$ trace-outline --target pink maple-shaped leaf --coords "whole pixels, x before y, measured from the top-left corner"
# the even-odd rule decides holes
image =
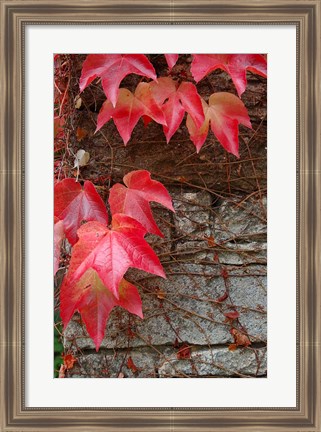
[[[157,103],[161,106],[165,116],[166,123],[163,127],[163,129],[168,143],[180,125],[183,119],[185,112],[189,113],[197,127],[201,127],[204,121],[204,114],[201,99],[194,84],[189,82],[182,82],[180,85],[169,77],[158,78],[158,81],[150,83],[150,87]]]
[[[198,128],[191,117],[187,116],[186,124],[191,138],[198,152],[199,152],[206,139],[208,133],[209,125],[214,134],[223,147],[229,152],[239,157],[238,125],[242,124],[248,128],[252,128],[250,120],[246,108],[241,100],[236,96],[230,93],[224,92],[211,94],[208,105],[204,100],[202,101],[205,114],[205,121],[202,126]]]
[[[65,235],[64,230],[63,221],[62,221],[55,217],[54,220],[54,275],[55,275],[59,268],[60,254],[61,245]]]
[[[63,221],[65,234],[70,244],[73,245],[77,242],[77,231],[83,221],[97,221],[107,225],[108,223],[108,215],[105,205],[96,190],[93,184],[89,181],[85,181],[83,189],[80,184],[73,179],[67,178],[55,184],[54,191],[54,216]]]
[[[156,80],[156,74],[153,66],[145,55],[141,54],[90,54],[87,57],[83,65],[80,81],[80,89],[81,93],[96,77],[101,77],[103,89],[107,97],[114,107],[116,104],[118,94],[119,86],[124,77],[132,73]]]
[[[152,215],[149,202],[153,201],[161,204],[172,211],[174,211],[171,198],[167,190],[160,182],[151,179],[149,171],[144,170],[136,170],[138,171],[133,171],[124,176],[123,181],[127,187],[119,183],[114,185],[110,191],[109,201],[111,212],[112,214],[119,213],[123,213],[135,219],[143,225],[149,233],[152,233],[163,237],[162,233],[159,229]]]
[[[60,312],[65,328],[75,312],[79,311],[89,334],[93,340],[98,351],[104,337],[106,324],[112,309],[116,306],[120,306],[132,313],[137,315],[141,318],[143,318],[141,298],[136,287],[124,279],[121,280],[118,288],[119,296],[118,300],[104,284],[95,270],[89,268],[77,282],[73,284],[63,283],[61,287],[60,300]]]
[[[179,55],[177,54],[164,54],[167,63],[170,70],[174,67],[178,59]]]
[[[122,88],[119,91],[117,102],[114,108],[108,98],[104,103],[98,115],[96,132],[107,122],[112,118],[125,144],[126,145],[130,138],[132,132],[140,117],[145,116],[152,119],[158,123],[165,125],[166,121],[163,113],[161,109],[157,104],[151,92],[149,84],[145,83],[140,83],[137,87],[134,94],[127,89]]]
[[[73,248],[69,269],[65,279],[67,285],[76,283],[90,267],[95,270],[104,284],[114,295],[117,299],[119,298],[118,287],[121,280],[130,266],[165,278],[165,274],[158,258],[153,250],[145,240],[144,237],[147,232],[145,228],[138,222],[129,216],[122,214],[114,214],[112,220],[112,225],[111,229],[98,222],[89,222],[81,226],[77,232],[79,239]]]
[[[264,77],[267,77],[267,62],[263,55],[255,54],[194,54],[191,66],[191,72],[196,82],[199,82],[204,76],[217,69],[221,69],[229,74],[237,90],[239,97],[245,91],[247,82],[246,75],[246,71],[248,70]]]
[[[128,89],[120,89],[115,107],[113,107],[112,103],[107,99],[103,104],[98,115],[97,122],[96,132],[101,129],[103,125],[107,123],[112,117],[113,119],[118,131],[123,140],[125,145],[127,144],[131,136],[133,130],[141,116],[144,114],[144,109],[142,105]]]

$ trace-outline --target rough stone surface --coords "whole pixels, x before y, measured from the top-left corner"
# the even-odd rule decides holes
[[[193,376],[197,377],[220,376],[230,377],[235,376],[243,377],[248,376],[261,376],[266,374],[267,370],[266,348],[253,349],[245,348],[235,351],[231,351],[226,348],[215,348],[213,349],[203,349],[192,352],[190,359],[177,359],[173,361],[167,361],[160,367],[158,372],[160,377]]]
[[[198,259],[206,257],[207,242],[207,237],[211,236],[213,228],[213,220],[211,210],[212,196],[208,193],[200,191],[201,192],[182,192],[179,194],[174,194],[174,207],[176,212],[173,217],[175,230],[175,241],[176,251],[181,254],[187,254],[196,253],[198,258]]]
[[[212,266],[183,264],[179,267],[175,266],[166,267],[168,279],[150,278],[143,281],[144,285],[142,292],[144,316],[143,320],[133,317],[129,318],[127,312],[115,307],[110,317],[102,347],[109,348],[122,348],[143,346],[147,343],[153,345],[168,345],[173,344],[176,338],[190,344],[210,345],[232,343],[233,339],[230,333],[230,324],[225,322],[225,313],[235,310],[239,311],[239,320],[253,342],[266,342],[266,279],[264,267],[254,266],[247,268],[248,276],[240,269],[231,269],[229,280],[229,299],[222,303],[214,302],[225,292],[224,281]],[[94,349],[94,344],[77,318],[72,321],[65,331],[65,343],[67,347],[73,345],[75,337],[78,348],[85,349]]]
[[[180,348],[174,349],[170,347],[157,347],[153,348],[144,347],[137,350],[119,350],[115,352],[109,350],[102,352],[85,354],[77,357],[77,361],[72,371],[72,376],[80,378],[93,377],[102,378],[106,377],[115,378],[130,378],[134,377],[147,378],[192,377],[250,377],[266,375],[267,367],[266,348],[242,348],[232,352],[227,348],[209,347],[205,348],[193,347],[188,348],[190,351],[189,358],[180,359]]]
[[[172,193],[176,214],[172,214],[159,206],[154,208],[155,218],[165,236],[162,240],[151,235],[149,239],[161,258],[168,279],[163,279],[132,269],[126,277],[138,286],[143,302],[144,320],[140,319],[117,307],[111,313],[99,354],[94,352],[94,344],[88,335],[79,315],[75,315],[65,331],[65,349],[77,355],[80,349],[84,354],[78,358],[78,364],[69,375],[74,376],[102,376],[115,377],[124,375],[130,377],[209,376],[264,376],[266,372],[266,351],[267,331],[266,310],[267,306],[266,279],[266,225],[264,221],[267,202],[249,199],[243,203],[240,197],[221,201],[220,206],[211,207],[212,197],[208,192],[184,192],[173,189]],[[235,341],[230,331],[233,326],[248,336],[252,344],[249,348],[239,347],[234,351],[229,351],[228,346]],[[174,347],[185,343],[191,350],[191,359],[178,359]],[[234,311],[239,313],[238,319],[233,321],[227,320],[225,314]],[[135,366],[134,371],[126,365],[130,356]],[[226,299],[220,301],[225,292],[229,293]]]
[[[215,223],[214,230],[216,240],[220,242],[241,242],[246,243],[255,240],[264,240],[267,232],[266,225],[266,198],[248,198],[246,200],[241,196],[227,200],[223,200],[218,207],[214,209],[215,217]]]

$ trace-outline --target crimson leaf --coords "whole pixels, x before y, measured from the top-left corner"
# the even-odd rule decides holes
[[[170,70],[173,68],[177,61],[179,56],[178,54],[164,54],[165,58]]]
[[[78,281],[89,268],[91,268],[96,271],[103,283],[114,295],[118,300],[119,296],[118,288],[121,280],[129,267],[134,267],[165,278],[165,274],[158,258],[152,249],[144,239],[147,230],[138,222],[130,217],[123,214],[114,214],[112,220],[112,229],[107,228],[106,226],[98,222],[89,222],[81,226],[77,232],[79,239],[73,248],[72,255],[68,272],[64,280],[65,285],[72,285]]]
[[[107,122],[112,118],[125,144],[126,145],[130,138],[132,132],[134,128],[141,116],[147,116],[153,119],[158,123],[165,125],[166,121],[163,113],[161,109],[157,104],[151,92],[149,84],[145,83],[140,83],[133,94],[127,89],[120,89],[119,92],[117,102],[115,107],[113,107],[112,103],[107,99],[102,106],[97,119],[97,125],[96,132]]]
[[[111,102],[114,107],[117,100],[119,86],[124,77],[129,74],[133,73],[156,80],[156,74],[153,66],[145,55],[141,54],[90,54],[87,57],[83,65],[80,81],[80,91],[82,92],[97,76],[101,78],[104,91],[107,97]]]
[[[187,116],[186,124],[193,142],[199,152],[206,139],[208,133],[209,123],[214,134],[224,148],[229,152],[239,157],[238,125],[242,124],[248,128],[252,128],[250,120],[246,109],[242,101],[236,96],[230,93],[224,92],[219,92],[211,95],[209,99],[209,104],[202,100],[205,116],[205,120],[201,128],[198,128],[191,117]]]
[[[197,127],[201,127],[204,121],[204,114],[201,99],[194,84],[187,82],[182,82],[180,85],[169,77],[162,77],[164,78],[159,78],[157,82],[153,82],[149,84],[156,101],[162,108],[165,117],[166,123],[163,128],[167,141],[168,142],[180,125],[186,111],[189,113]]]
[[[106,208],[101,198],[97,192],[93,184],[89,181],[85,181],[83,189],[80,184],[73,179],[67,178],[55,184],[54,191],[54,216],[63,221],[65,234],[70,244],[73,245],[77,242],[77,230],[83,221],[97,221],[107,225],[108,223],[108,216]]]
[[[104,284],[95,270],[89,268],[77,282],[73,284],[62,283],[60,299],[61,301],[61,315],[65,328],[75,311],[79,311],[86,326],[88,333],[93,340],[98,351],[104,336],[106,324],[111,310],[116,306],[121,306],[131,312],[143,318],[142,307],[142,303],[137,288],[123,278],[118,287],[119,296],[118,300]]]
[[[267,64],[266,60],[262,55],[256,54],[194,54],[191,67],[191,72],[196,82],[199,82],[204,76],[217,69],[222,69],[230,75],[240,97],[245,90],[247,81],[246,78],[246,71],[248,70],[264,77],[267,77]]]
[[[171,198],[165,187],[159,182],[150,178],[150,173],[145,170],[136,170],[138,171],[133,171],[124,176],[123,181],[127,187],[124,186],[118,183],[113,186],[110,191],[109,201],[111,212],[112,214],[119,213],[123,213],[139,221],[146,229],[149,232],[163,237],[163,235],[156,224],[153,218],[149,203],[151,201],[159,203],[171,210],[174,211]]]

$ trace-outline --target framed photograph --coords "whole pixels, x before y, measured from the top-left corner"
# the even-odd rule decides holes
[[[217,430],[320,431],[320,280],[318,261],[320,253],[320,123],[320,0],[262,3],[210,1],[158,3],[69,2],[1,1],[1,254],[3,265],[1,284],[1,431],[90,430],[213,431]]]

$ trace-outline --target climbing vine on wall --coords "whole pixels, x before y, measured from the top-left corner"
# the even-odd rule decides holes
[[[102,198],[99,192],[99,186],[88,180],[79,178],[80,169],[89,161],[84,150],[75,154],[75,177],[61,178],[62,160],[55,160],[54,221],[54,273],[64,265],[66,269],[60,291],[60,313],[65,328],[76,310],[80,313],[90,336],[98,350],[103,339],[107,320],[114,306],[120,306],[143,319],[142,304],[137,287],[123,277],[130,266],[164,278],[165,273],[158,257],[145,238],[147,233],[163,236],[151,213],[150,202],[156,202],[174,212],[170,195],[162,183],[152,178],[148,170],[136,170],[128,172],[123,179],[123,183],[115,183],[112,178],[108,178],[107,197]],[[82,91],[93,86],[101,86],[106,98],[102,104],[95,122],[95,133],[102,132],[106,124],[112,119],[125,146],[129,145],[133,130],[141,118],[147,128],[152,121],[161,125],[168,144],[185,119],[190,138],[199,154],[211,130],[220,145],[230,154],[239,157],[239,124],[252,129],[247,109],[241,98],[246,88],[246,71],[265,77],[267,73],[265,56],[257,54],[193,55],[189,70],[176,74],[173,70],[179,55],[165,55],[169,70],[166,76],[158,76],[148,55],[90,54],[84,60],[79,81],[79,94],[77,100],[73,101],[77,110],[82,104]],[[71,105],[68,100],[68,87],[70,83],[69,65],[61,55],[55,55],[55,152],[68,144],[69,137],[65,132]],[[225,71],[234,83],[237,95],[229,92],[216,92],[200,97],[196,84],[217,69]],[[121,85],[124,80],[130,73],[142,77],[134,90]],[[68,258],[62,248],[63,243],[69,244],[70,253]],[[86,132],[78,128],[76,132],[79,142]],[[155,151],[159,151],[158,144],[151,142],[149,146],[155,146]],[[237,318],[235,313],[227,318],[232,320]]]

